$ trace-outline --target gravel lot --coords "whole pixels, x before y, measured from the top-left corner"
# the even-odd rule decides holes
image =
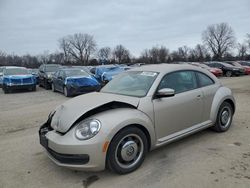
[[[163,147],[150,153],[141,168],[131,174],[120,176],[107,171],[97,173],[79,172],[63,168],[57,166],[49,160],[39,143],[38,136],[38,127],[46,120],[49,113],[54,107],[69,99],[58,93],[54,93],[37,87],[37,92],[32,92],[5,94],[0,89],[0,188],[19,187],[31,188],[46,187],[60,188],[107,187],[178,187],[188,187],[192,188],[197,187],[210,187],[229,188],[231,187],[250,188],[250,76],[244,76],[243,77],[223,78],[221,80],[224,84],[233,90],[237,104],[237,108],[231,129],[227,132],[221,134],[215,133],[209,130],[204,131]]]

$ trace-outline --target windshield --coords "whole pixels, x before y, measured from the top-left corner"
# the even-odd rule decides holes
[[[56,72],[59,68],[59,66],[57,65],[49,65],[48,67],[48,64],[45,68],[45,72]]]
[[[29,74],[29,73],[28,69],[20,68],[12,68],[8,69],[5,69],[5,70],[4,74],[7,75],[24,75]]]
[[[159,73],[147,71],[131,71],[129,72],[125,72],[120,74],[110,81],[107,85],[102,88],[101,92],[107,93],[111,93],[125,95],[139,97],[147,96],[146,95],[151,87],[158,74]]]
[[[79,69],[73,69],[71,70],[65,70],[66,76],[69,76],[67,77],[72,76],[88,76],[90,75],[83,70]]]

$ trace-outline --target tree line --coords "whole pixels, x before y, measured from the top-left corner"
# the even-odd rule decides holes
[[[201,62],[214,60],[217,61],[244,60],[250,60],[250,34],[246,34],[245,42],[237,43],[234,31],[227,23],[221,23],[217,24],[209,25],[201,34],[202,43],[192,48],[185,45],[171,52],[166,46],[154,46],[149,49],[144,49],[141,53],[139,57],[133,57],[130,51],[126,47],[121,44],[118,45],[113,48],[109,47],[103,47],[99,49],[93,35],[80,33],[65,36],[59,39],[58,42],[59,51],[50,54],[49,51],[44,51],[42,54],[34,56],[28,54],[26,55],[20,56],[13,54],[7,54],[0,50],[0,65],[5,66],[9,65],[22,66],[33,68],[37,67],[41,64],[45,63],[54,63],[66,65],[87,65],[110,64],[120,64],[143,63],[150,64],[178,62],[182,61],[185,62],[191,61],[192,62]]]

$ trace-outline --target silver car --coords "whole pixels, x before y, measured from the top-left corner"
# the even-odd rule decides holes
[[[189,65],[171,65],[163,64],[161,65],[150,65],[144,66],[119,74],[100,91],[79,96],[72,99],[59,106],[51,112],[47,121],[39,130],[40,142],[47,152],[49,157],[58,165],[75,169],[91,170],[98,171],[108,168],[119,174],[123,174],[131,172],[135,170],[142,164],[147,153],[152,150],[181,138],[210,127],[217,132],[223,132],[228,130],[231,124],[235,110],[235,101],[230,89],[223,86],[217,78],[209,72],[203,69]]]

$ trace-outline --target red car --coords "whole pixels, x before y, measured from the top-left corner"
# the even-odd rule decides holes
[[[217,68],[213,68],[201,63],[197,63],[195,62],[190,64],[192,64],[192,65],[200,67],[205,69],[209,71],[217,77],[223,76],[223,71],[221,69]]]
[[[242,62],[227,62],[227,63],[232,65],[236,67],[244,68],[245,74],[248,75],[250,74],[250,65],[244,65],[240,63]]]

